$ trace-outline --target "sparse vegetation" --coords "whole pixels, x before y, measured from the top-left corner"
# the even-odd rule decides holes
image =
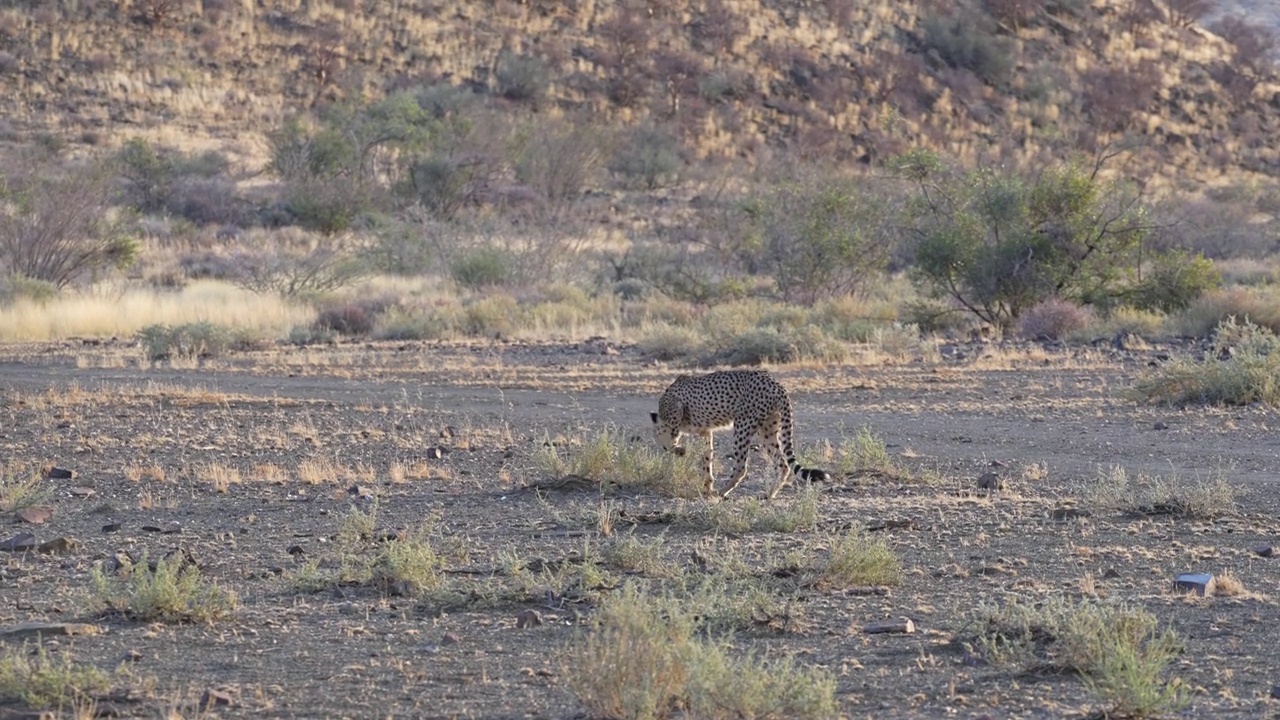
[[[1185,706],[1188,689],[1180,683],[1163,679],[1168,667],[1182,650],[1182,640],[1170,629],[1160,627],[1156,617],[1147,611],[1116,604],[1085,602],[1074,604],[1059,596],[1035,603],[1015,597],[997,607],[979,610],[976,646],[993,663],[1026,671],[1044,667],[1068,670],[1079,674],[1087,687],[1107,705],[1105,712],[1116,717],[1157,717]]]
[[[902,578],[902,567],[901,562],[882,538],[872,538],[863,531],[855,529],[831,540],[828,555],[819,572],[818,582],[829,587],[838,588],[873,585],[898,585]]]
[[[1270,330],[1246,320],[1238,322],[1233,317],[1218,326],[1214,339],[1203,359],[1181,357],[1171,360],[1137,382],[1132,392],[1139,401],[1177,405],[1201,404],[1216,405],[1246,405],[1257,402],[1280,408],[1280,339]]]
[[[1116,466],[1100,475],[1086,487],[1086,496],[1090,504],[1101,509],[1131,516],[1169,515],[1183,518],[1206,519],[1235,514],[1239,489],[1230,482],[1221,471],[1208,478],[1165,477],[1142,474],[1133,479],[1122,467]]]
[[[799,667],[791,657],[773,659],[753,654],[734,659],[728,644],[696,637],[694,620],[674,602],[648,597],[631,585],[604,603],[590,629],[566,651],[566,670],[572,688],[589,712],[608,717],[644,719],[669,717],[673,707],[684,706],[699,717],[718,718],[749,717],[765,718],[776,717],[815,718],[835,716],[834,679],[827,671]]]
[[[234,593],[221,587],[204,577],[199,568],[180,553],[159,559],[151,563],[145,555],[135,563],[121,568],[118,576],[110,575],[100,567],[91,572],[91,604],[96,610],[118,614],[143,622],[189,622],[210,623],[225,618],[238,607],[238,599]]]
[[[0,702],[19,702],[34,710],[64,710],[85,702],[110,689],[112,682],[112,675],[91,665],[76,662],[69,650],[53,651],[40,642],[33,647],[27,643],[5,646],[0,653]]]

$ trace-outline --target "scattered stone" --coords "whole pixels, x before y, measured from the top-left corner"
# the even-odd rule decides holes
[[[461,638],[455,632],[445,632],[443,636],[442,635],[441,645],[453,645],[461,643]]]
[[[1102,576],[1103,579],[1116,579],[1121,577],[1121,573],[1117,569],[1113,567],[1109,567],[1104,570]]]
[[[375,533],[375,541],[384,543],[395,541],[403,541],[409,538],[409,532],[407,528],[396,528],[392,529],[385,529]]]
[[[1086,518],[1091,516],[1091,512],[1077,508],[1065,507],[1067,508],[1055,508],[1051,513],[1051,518],[1056,521],[1063,521],[1075,519]]]
[[[1169,425],[1162,421],[1156,421],[1153,425],[1153,429],[1157,431],[1169,430]]]
[[[107,524],[102,527],[102,532],[107,533],[112,533],[117,531],[121,529],[123,523],[116,522]]]
[[[73,551],[78,547],[78,543],[73,539],[65,537],[59,537],[37,545],[37,552],[48,554],[64,554]]]
[[[165,525],[163,529],[161,530],[162,534],[182,534],[183,530],[182,526],[176,520]]]
[[[304,556],[306,554],[306,550],[300,545],[296,544],[287,548],[286,552],[291,555],[298,557]]]
[[[542,626],[543,622],[543,618],[537,610],[529,608],[522,611],[517,615],[516,626],[519,629]]]
[[[1112,342],[1113,349],[1131,352],[1150,350],[1150,346],[1144,339],[1134,333],[1122,331],[1113,337]]]
[[[398,581],[391,583],[388,587],[388,594],[395,597],[407,597],[412,595],[414,591],[414,585],[406,581]]]
[[[76,477],[76,472],[72,470],[63,468],[57,466],[53,466],[47,471],[46,476],[49,479],[72,479]]]
[[[880,621],[871,623],[864,626],[863,632],[867,634],[882,634],[887,633],[910,634],[915,632],[915,626],[912,620],[903,618],[905,619]]]
[[[143,525],[140,529],[145,532],[152,532],[157,533],[162,532],[162,528],[159,527],[159,526],[147,524],[149,525]]]
[[[143,653],[136,649],[131,649],[126,652],[122,659],[125,662],[135,663],[141,661],[144,657]]]
[[[1269,544],[1257,544],[1250,546],[1249,550],[1253,553],[1261,557],[1268,558],[1273,557],[1274,551],[1274,547]]]
[[[232,696],[224,690],[211,689],[204,691],[201,696],[199,705],[202,710],[206,710],[214,707],[221,706],[226,707],[234,704]]]
[[[1174,584],[1175,591],[1186,593],[1193,593],[1202,596],[1210,595],[1216,582],[1213,575],[1208,573],[1187,573],[1178,575],[1175,579]]]
[[[68,489],[69,494],[74,497],[81,498],[87,498],[96,494],[95,490],[91,488],[83,486],[76,486]]]
[[[350,602],[345,602],[338,606],[337,610],[340,614],[349,615],[355,615],[359,610],[358,606],[354,603]]]
[[[102,561],[102,569],[104,573],[118,574],[130,570],[136,563],[136,559],[126,551],[117,551],[113,556]]]
[[[442,449],[438,447],[430,447],[425,450],[425,457],[428,459],[441,459],[443,455]]]
[[[86,636],[100,634],[104,629],[96,625],[88,623],[55,623],[27,622],[8,628],[0,629],[0,639],[7,640],[18,640],[39,637],[68,636]]]
[[[1280,685],[1275,685],[1271,690],[1270,695],[1272,699],[1276,699],[1280,700]]]
[[[20,533],[10,538],[0,542],[0,551],[15,552],[25,552],[34,549],[37,545],[34,534],[28,533]]]
[[[370,488],[363,486],[357,484],[349,487],[347,491],[349,495],[362,498],[371,499],[374,497],[374,490]]]
[[[865,586],[863,587],[854,587],[848,588],[843,592],[847,596],[888,596],[890,591],[888,587],[882,586]]]
[[[37,506],[33,507],[29,507],[18,510],[15,514],[17,521],[24,523],[36,525],[43,524],[52,518],[53,512],[52,508],[45,506]]]
[[[977,481],[977,485],[979,489],[990,491],[999,491],[1005,489],[1005,483],[998,473],[994,472],[987,472],[980,476]]]
[[[868,524],[866,528],[868,532],[874,532],[892,529],[909,529],[914,527],[914,522],[909,519],[886,519],[888,520],[875,521]]]

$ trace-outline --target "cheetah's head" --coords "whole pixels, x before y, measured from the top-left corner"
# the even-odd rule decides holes
[[[685,448],[678,444],[680,433],[675,425],[663,422],[658,412],[650,412],[651,417],[654,427],[656,441],[665,450],[673,453],[678,456],[684,456]]]

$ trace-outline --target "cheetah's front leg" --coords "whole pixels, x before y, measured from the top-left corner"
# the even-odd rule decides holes
[[[704,494],[709,496],[714,494],[714,472],[713,467],[714,455],[713,436],[711,432],[707,431],[698,433],[704,442],[703,466],[705,478],[704,489]]]

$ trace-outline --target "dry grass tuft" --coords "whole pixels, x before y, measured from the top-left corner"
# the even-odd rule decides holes
[[[1220,471],[1208,479],[1165,478],[1140,473],[1137,478],[1131,478],[1123,468],[1116,466],[1102,473],[1085,488],[1086,501],[1095,507],[1129,516],[1167,515],[1185,518],[1208,519],[1236,514],[1238,489]]]

